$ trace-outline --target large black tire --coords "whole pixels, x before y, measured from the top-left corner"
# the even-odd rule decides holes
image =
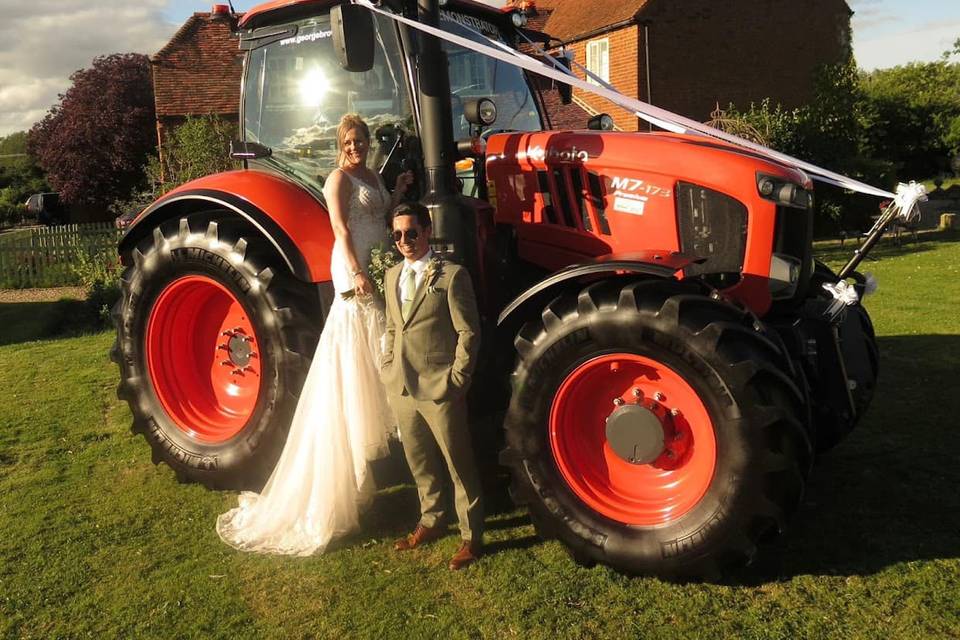
[[[824,401],[825,391],[817,388],[817,381],[814,381],[815,392],[811,396],[811,406],[816,428],[815,448],[818,453],[823,453],[833,448],[847,437],[859,422],[872,401],[879,374],[879,350],[873,325],[868,313],[862,303],[846,307],[838,327],[841,355],[855,411],[851,414],[849,410],[838,411]],[[825,282],[836,283],[838,278],[829,267],[818,261],[811,282],[810,295],[828,300],[829,294],[821,287]]]
[[[143,435],[152,448],[154,463],[166,462],[181,481],[195,481],[212,488],[260,489],[279,457],[322,324],[316,288],[293,277],[282,260],[254,230],[220,212],[206,212],[164,222],[132,252],[132,263],[121,276],[122,295],[112,312],[118,335],[111,354],[120,367],[119,397],[129,402],[133,415],[132,431]],[[220,364],[253,399],[239,409],[215,388]],[[242,316],[245,333],[220,332],[216,322],[232,320],[223,309],[226,302]],[[207,305],[201,312],[193,309],[205,300]],[[195,425],[188,420],[197,405]],[[221,417],[229,428],[221,429]]]
[[[517,337],[518,362],[514,375],[514,392],[505,422],[507,446],[502,458],[512,469],[514,499],[528,505],[539,535],[561,540],[580,564],[603,563],[625,573],[657,575],[668,578],[717,578],[725,567],[749,563],[761,538],[781,531],[801,500],[812,457],[803,396],[781,347],[767,337],[761,324],[750,314],[708,295],[698,284],[668,281],[605,281],[556,299],[543,310],[542,320],[526,323]],[[654,524],[630,524],[604,515],[576,494],[561,471],[549,432],[555,400],[573,374],[605,354],[631,354],[661,364],[664,372],[673,372],[689,384],[709,416],[716,445],[715,466],[702,496],[686,512]],[[610,399],[622,390],[612,389],[595,401],[611,408]]]

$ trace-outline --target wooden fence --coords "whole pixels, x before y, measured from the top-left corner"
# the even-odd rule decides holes
[[[81,284],[80,275],[77,271],[78,256],[82,252],[93,259],[113,259],[121,232],[110,223],[91,223],[41,227],[11,231],[0,235],[0,288],[17,288],[67,286]]]

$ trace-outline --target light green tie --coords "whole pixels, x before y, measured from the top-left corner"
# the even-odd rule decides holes
[[[401,310],[402,318],[405,322],[407,320],[411,311],[416,289],[416,272],[412,267],[405,269],[403,277],[403,281],[401,285]]]

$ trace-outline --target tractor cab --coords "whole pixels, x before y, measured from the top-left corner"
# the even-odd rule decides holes
[[[250,12],[241,23],[241,47],[248,50],[243,82],[242,113],[244,141],[266,148],[249,160],[251,166],[286,174],[319,195],[325,179],[336,166],[336,128],[343,113],[357,113],[369,124],[375,143],[371,150],[371,166],[382,174],[388,186],[399,171],[420,165],[420,141],[423,124],[415,37],[385,17],[364,15],[361,19],[370,23],[373,57],[368,69],[350,72],[338,61],[330,6],[324,10],[313,9],[309,15]],[[476,131],[464,110],[472,100],[491,99],[496,105],[496,119],[486,127],[490,131],[537,131],[544,128],[539,99],[521,69],[444,41],[442,49],[449,63],[449,126],[454,140],[469,139]],[[466,38],[476,39],[475,31],[503,43],[511,42],[506,14],[469,3],[451,2],[439,14],[441,28]],[[458,166],[458,187],[469,195],[479,195],[483,187],[476,182],[472,160]]]

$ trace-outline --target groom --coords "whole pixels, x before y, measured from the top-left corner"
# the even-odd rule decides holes
[[[386,335],[381,374],[398,421],[403,448],[418,489],[422,517],[414,531],[394,544],[397,550],[409,550],[443,536],[445,495],[448,490],[443,477],[444,462],[452,480],[462,543],[448,565],[454,571],[472,564],[481,554],[483,520],[479,479],[470,442],[465,397],[476,364],[480,335],[478,311],[469,274],[462,266],[444,261],[429,248],[431,221],[427,208],[416,202],[400,204],[392,213],[393,239],[405,260],[387,271],[384,282],[386,302]]]

